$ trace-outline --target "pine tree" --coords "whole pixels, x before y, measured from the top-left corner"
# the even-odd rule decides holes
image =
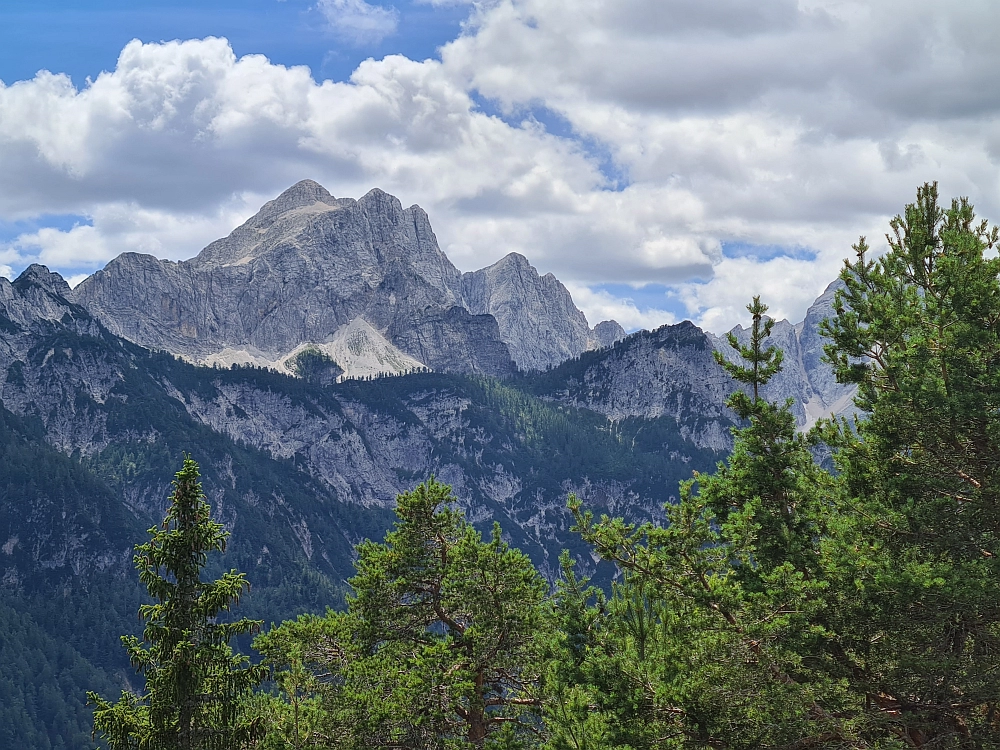
[[[102,734],[112,750],[233,750],[250,746],[261,730],[258,721],[246,713],[247,699],[265,675],[264,667],[250,665],[247,657],[233,654],[228,642],[235,636],[256,632],[261,623],[246,619],[230,622],[217,622],[218,616],[235,605],[248,585],[244,575],[232,569],[216,581],[204,582],[199,576],[211,552],[224,552],[228,533],[213,520],[200,483],[198,465],[188,457],[174,480],[174,493],[162,526],[149,529],[151,540],[136,547],[135,564],[141,580],[156,603],[141,606],[139,614],[145,623],[143,642],[131,635],[121,639],[137,671],[145,678],[145,688],[141,696],[124,691],[115,705],[92,692],[87,699],[96,705],[93,730]]]
[[[589,727],[602,726],[605,738],[588,747],[760,748],[765,747],[864,747],[851,718],[860,708],[857,696],[847,694],[828,645],[837,639],[826,623],[825,581],[820,561],[827,509],[836,495],[835,480],[815,465],[807,438],[797,433],[789,403],[776,405],[761,398],[761,389],[781,368],[782,352],[765,345],[773,324],[765,316],[767,308],[756,297],[748,308],[754,318],[748,346],[729,338],[744,362],[719,361],[750,393],[737,390],[727,402],[745,424],[734,430],[734,450],[714,474],[699,475],[682,485],[679,503],[666,506],[668,524],[632,526],[619,519],[594,520],[575,498],[569,500],[580,532],[602,557],[615,563],[622,573],[588,656],[587,674],[600,723],[588,715]],[[577,736],[587,728],[578,717]],[[565,726],[555,735],[569,735]]]
[[[892,221],[888,253],[873,259],[863,237],[841,275],[846,287],[836,298],[836,315],[825,328],[832,341],[826,349],[841,381],[858,383],[858,405],[866,412],[854,432],[844,429],[831,437],[841,442],[839,465],[853,499],[837,536],[844,575],[852,584],[837,607],[852,638],[844,644],[856,664],[849,677],[870,705],[869,721],[916,747],[997,747],[1000,743],[1000,391],[1000,268],[997,229],[977,220],[967,199],[955,200],[947,210],[939,206],[937,185],[925,184],[903,214]]]
[[[498,527],[486,542],[455,507],[451,488],[433,478],[396,498],[398,522],[382,543],[366,542],[358,546],[357,574],[349,581],[353,589],[347,613],[329,612],[324,619],[308,615],[259,637],[255,643],[269,662],[288,671],[306,666],[317,678],[297,681],[322,700],[326,720],[313,724],[312,738],[322,733],[328,745],[346,748],[391,747],[407,748],[512,747],[536,726],[539,709],[537,686],[541,667],[537,654],[546,586],[526,555],[504,544]],[[295,709],[291,699],[284,724]]]

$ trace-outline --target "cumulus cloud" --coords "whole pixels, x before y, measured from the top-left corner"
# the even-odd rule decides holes
[[[665,324],[672,324],[677,322],[676,316],[671,312],[654,308],[640,309],[632,299],[616,297],[604,290],[594,290],[585,285],[568,282],[566,285],[578,307],[583,311],[592,326],[604,320],[615,320],[627,331],[642,329],[653,329]]]
[[[669,321],[668,311],[647,311],[595,289],[602,284],[669,284],[695,321],[720,331],[745,318],[744,304],[760,292],[776,314],[796,319],[828,283],[859,233],[878,241],[888,221],[926,180],[939,180],[944,195],[969,195],[983,215],[999,219],[1000,91],[992,84],[1000,53],[989,32],[1000,20],[1000,6],[986,3],[943,4],[932,0],[759,0],[495,0],[472,3],[470,20],[437,60],[414,61],[398,55],[362,62],[348,81],[317,81],[307,68],[278,66],[258,54],[237,58],[224,38],[125,46],[114,70],[77,89],[68,77],[47,72],[0,88],[0,220],[72,213],[91,220],[70,230],[42,229],[0,248],[0,262],[16,268],[37,258],[74,272],[95,267],[125,249],[188,258],[287,186],[304,177],[316,179],[338,195],[359,196],[375,185],[428,210],[442,247],[464,271],[484,266],[515,250],[572,285],[588,317],[611,315],[629,327]],[[318,8],[343,29],[387,35],[397,27],[394,11],[360,0],[319,0]],[[730,257],[722,250],[734,244],[778,248],[769,254]]]
[[[377,43],[386,37],[395,34],[398,28],[399,14],[394,8],[387,8],[360,0],[319,0],[316,7],[322,13],[330,27],[337,35],[357,44]]]

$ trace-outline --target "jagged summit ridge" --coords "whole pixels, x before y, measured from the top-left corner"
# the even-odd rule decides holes
[[[801,428],[811,427],[819,418],[835,415],[850,416],[856,412],[853,401],[856,386],[838,383],[831,365],[823,360],[824,339],[820,332],[821,322],[834,315],[833,304],[836,292],[843,287],[843,282],[838,279],[829,284],[824,291],[807,310],[804,320],[794,325],[786,320],[775,321],[769,342],[784,352],[783,369],[764,387],[763,396],[776,403],[782,403],[789,398],[793,399],[792,409]],[[739,357],[724,337],[708,334],[717,350],[732,361]],[[731,331],[740,342],[747,343],[751,332],[737,324]]]
[[[485,269],[462,274],[462,290],[466,305],[471,312],[491,315],[496,318],[503,338],[507,342],[514,360],[521,370],[542,370],[554,366],[587,350],[609,345],[624,337],[624,331],[615,321],[604,321],[601,335],[590,328],[584,313],[577,308],[565,286],[551,272],[541,276],[523,255],[513,251]]]
[[[440,250],[425,212],[416,205],[404,210],[397,198],[375,189],[358,200],[335,198],[317,183],[306,181],[296,184],[223,239],[215,241],[192,259],[177,264],[138,254],[123,254],[79,285],[72,295],[115,333],[144,346],[163,349],[201,363],[226,350],[250,352],[276,362],[304,343],[323,344],[333,340],[340,329],[361,317],[402,352],[430,369],[500,375],[512,373],[515,367],[493,317],[470,314],[461,301],[461,274]]]
[[[605,326],[603,338],[592,331],[566,289],[551,273],[541,277],[522,255],[510,254],[491,267],[463,275],[440,249],[426,212],[416,205],[404,209],[399,199],[377,188],[358,199],[337,198],[313,180],[302,180],[282,193],[226,237],[212,242],[193,258],[177,263],[126,252],[79,285],[70,295],[116,334],[150,348],[163,349],[197,362],[225,361],[244,352],[250,361],[279,362],[303,344],[325,345],[345,327],[360,318],[409,358],[430,369],[504,376],[518,370],[545,369],[623,333]]]

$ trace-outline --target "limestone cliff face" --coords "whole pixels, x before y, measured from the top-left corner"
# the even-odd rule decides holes
[[[250,359],[276,360],[302,344],[330,341],[339,329],[360,317],[384,333],[392,343],[427,366],[446,371],[506,375],[514,366],[494,320],[471,315],[462,306],[461,275],[440,250],[425,213],[417,205],[404,210],[397,199],[377,189],[358,200],[335,198],[314,181],[303,181],[286,191],[227,237],[212,243],[192,260],[176,263],[133,253],[122,254],[72,292],[72,299],[85,307],[117,335],[144,346],[183,355],[198,363],[224,350],[246,350]]]
[[[680,478],[715,461],[693,450],[685,434],[669,429],[671,452],[630,471],[630,449],[612,439],[603,421],[536,399],[512,385],[435,373],[368,381],[297,380],[270,370],[197,367],[118,338],[81,307],[67,300],[68,288],[59,276],[33,266],[12,284],[0,279],[0,440],[5,414],[37,426],[38,439],[106,482],[116,510],[142,533],[163,509],[171,477],[184,451],[191,451],[202,466],[204,487],[218,516],[253,555],[261,577],[279,557],[315,567],[340,580],[350,568],[349,544],[384,533],[375,520],[386,517],[396,495],[432,474],[452,485],[470,520],[488,527],[494,518],[502,523],[506,537],[530,552],[548,574],[556,575],[558,549],[581,547],[570,527],[564,496],[574,491],[600,512],[620,513],[635,521],[658,517]],[[365,361],[393,355],[370,324],[356,321],[342,344]],[[84,538],[75,526],[49,551],[28,566],[57,557]],[[75,565],[100,566],[107,544],[98,537]],[[439,319],[425,318],[427,327],[457,325],[447,315],[483,318],[453,306]],[[628,373],[610,369],[608,390],[633,386]],[[112,558],[128,562],[133,537],[126,546],[112,546]],[[42,539],[53,520],[41,515],[34,533]],[[659,415],[673,406],[654,403],[646,412]],[[578,457],[595,446],[600,462]],[[623,395],[624,402],[656,397]],[[683,345],[670,355],[683,359]]]
[[[521,370],[543,370],[575,356],[592,347],[592,334],[585,316],[575,305],[569,292],[551,273],[541,277],[523,255],[511,253],[494,264],[481,270],[464,274],[462,278],[462,291],[468,309],[474,313],[491,315],[497,320],[503,340],[507,342],[514,360]]]
[[[822,361],[823,347],[827,342],[820,333],[820,322],[834,315],[833,304],[835,293],[843,287],[843,282],[838,279],[830,284],[808,310],[805,318],[798,328],[802,364],[808,378],[815,401],[827,412],[848,415],[854,413],[853,398],[857,386],[838,383],[831,366]]]
[[[731,444],[729,427],[734,423],[724,403],[732,388],[732,381],[714,360],[712,339],[689,321],[633,334],[608,349],[586,353],[537,378],[536,392],[543,396],[604,414],[613,422],[629,418],[653,419],[666,416],[672,417],[680,427],[682,435],[700,448],[725,451]]]
[[[732,447],[730,429],[735,417],[724,404],[736,385],[714,358],[713,349],[734,361],[739,358],[725,337],[704,332],[688,321],[679,324],[631,334],[609,348],[588,352],[530,380],[534,391],[544,397],[598,411],[614,422],[631,418],[652,419],[667,416],[674,418],[683,435],[698,447],[724,451]],[[780,404],[791,397],[792,410],[801,429],[809,428],[821,416],[854,414],[854,387],[837,384],[830,366],[821,360],[823,339],[818,330],[821,322],[832,314],[832,300],[839,282],[833,283],[809,309],[804,321],[795,326],[784,320],[775,322],[768,344],[784,350],[783,368],[764,388],[763,397]],[[739,325],[731,331],[740,342],[747,343],[750,332]]]
[[[620,326],[609,320],[593,331],[565,288],[551,273],[541,277],[522,255],[512,254],[486,269],[462,275],[439,248],[427,215],[418,205],[405,209],[396,198],[376,189],[357,200],[335,197],[315,182],[307,180],[294,185],[225,238],[213,242],[192,259],[177,263],[125,252],[81,284],[69,297],[90,311],[115,334],[146,347],[162,349],[200,363],[231,361],[253,363],[282,370],[281,361],[303,344],[329,344],[343,328],[363,319],[419,365],[444,372],[506,376],[517,370],[543,370],[591,348],[609,345],[625,335]],[[347,361],[339,364],[347,376],[353,376]]]
[[[626,332],[618,322],[613,320],[599,322],[594,328],[593,332],[593,336],[598,347],[609,347],[626,337]]]

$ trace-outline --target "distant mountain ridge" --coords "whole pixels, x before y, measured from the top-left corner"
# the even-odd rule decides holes
[[[169,351],[199,363],[253,363],[286,371],[285,360],[303,345],[327,345],[345,328],[362,319],[398,351],[386,357],[386,373],[393,374],[421,366],[444,372],[507,376],[517,370],[544,369],[625,334],[617,322],[604,322],[595,334],[567,291],[550,273],[541,277],[522,255],[511,254],[488,268],[462,275],[440,249],[426,213],[417,205],[404,209],[396,198],[376,188],[358,200],[334,197],[320,185],[307,179],[292,186],[228,236],[210,244],[194,258],[177,263],[126,252],[80,284],[70,295],[117,335],[144,346]],[[353,375],[350,361],[337,362],[347,377]]]
[[[395,197],[375,188],[360,199],[336,198],[314,181],[304,180],[292,186],[226,237],[209,244],[195,258],[177,263],[128,252],[120,256],[64,296],[83,306],[115,334],[146,347],[165,350],[199,364],[253,364],[297,375],[302,354],[312,352],[329,360],[331,377],[347,378],[428,370],[508,378],[516,372],[545,372],[590,351],[608,348],[627,337],[617,321],[603,321],[592,328],[564,285],[551,274],[540,275],[524,256],[513,252],[481,270],[461,273],[440,249],[426,213],[417,205],[405,209]],[[832,314],[833,297],[841,282],[835,280],[813,304],[800,324],[777,321],[770,341],[785,351],[785,367],[765,389],[766,397],[781,401],[791,397],[798,424],[807,428],[820,416],[852,413],[854,389],[837,383],[831,368],[822,359],[821,321]],[[600,377],[615,384],[619,393],[602,407],[585,398],[579,404],[606,414],[647,415],[647,407],[622,412],[622,404],[664,399],[671,379],[695,383],[700,390],[719,379],[714,363],[699,354],[696,362],[676,363],[670,371],[645,380],[639,374],[659,372],[654,361],[608,358],[624,373],[605,366]],[[724,336],[698,332],[726,357],[737,357]],[[704,402],[705,412],[724,411],[725,388]],[[729,441],[724,425],[703,444],[720,450]],[[749,332],[737,325],[731,332],[744,341]]]
[[[781,404],[787,399],[792,398],[792,409],[801,428],[811,427],[819,418],[832,415],[852,416],[855,412],[853,399],[857,387],[838,383],[831,366],[822,359],[824,342],[819,325],[834,314],[833,305],[836,292],[843,287],[843,282],[838,279],[830,283],[808,309],[803,320],[794,325],[785,320],[776,321],[767,344],[782,349],[784,356],[782,370],[763,388],[763,397]],[[727,337],[708,334],[715,348],[732,361],[737,359],[738,355],[728,342]],[[749,341],[750,331],[739,325],[730,330],[739,341],[745,343]]]

